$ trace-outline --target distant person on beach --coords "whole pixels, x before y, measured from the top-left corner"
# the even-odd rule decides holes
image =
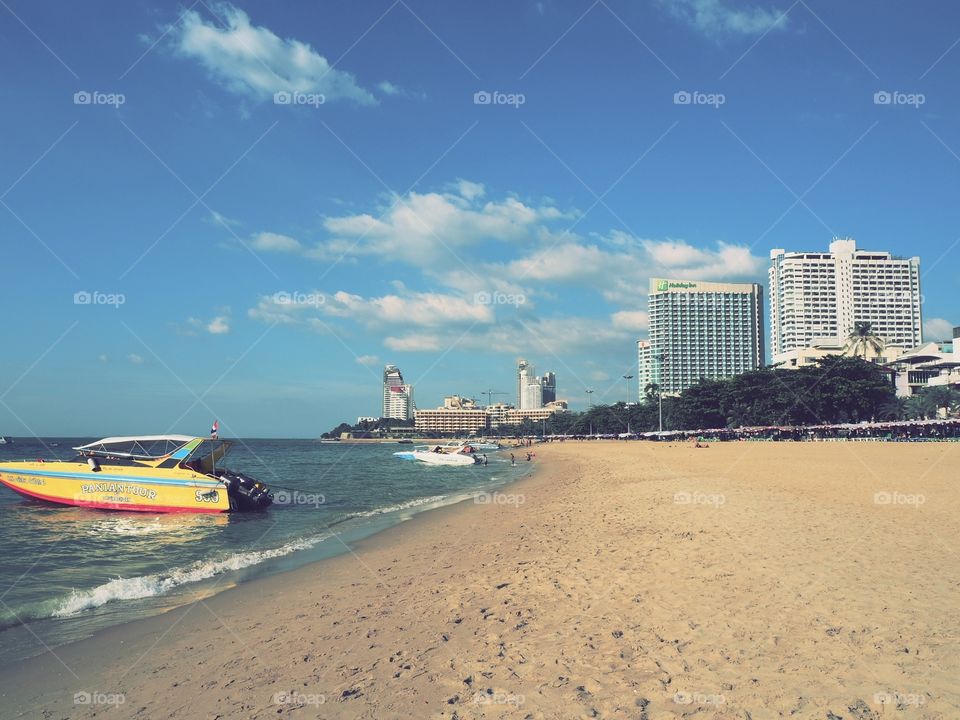
[[[532,455],[530,452],[527,452],[526,459],[527,462],[531,461]]]
[[[511,453],[510,456],[511,461],[511,465],[515,465],[515,457],[513,453]]]

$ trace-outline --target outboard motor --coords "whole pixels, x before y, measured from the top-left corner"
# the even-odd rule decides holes
[[[243,473],[227,469],[219,469],[218,478],[226,485],[228,496],[231,502],[231,509],[242,512],[263,511],[273,503],[274,495],[266,485]]]

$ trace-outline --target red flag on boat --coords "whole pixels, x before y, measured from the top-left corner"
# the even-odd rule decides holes
[[[211,438],[215,440],[218,436],[219,424],[218,420],[215,420],[212,426],[211,433]]]

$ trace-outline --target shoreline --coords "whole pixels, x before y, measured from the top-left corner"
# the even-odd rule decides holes
[[[35,623],[57,623],[57,615],[44,615],[32,619],[26,623],[13,623],[9,629],[20,630],[24,638],[33,637],[34,650],[25,655],[10,654],[0,661],[0,672],[48,652],[50,647],[59,648],[88,640],[107,630],[166,614],[191,604],[199,598],[206,600],[245,585],[288,573],[347,554],[353,548],[395,527],[415,520],[424,514],[473,500],[479,495],[498,492],[527,477],[534,468],[517,467],[517,473],[508,473],[488,487],[450,488],[442,495],[421,497],[345,517],[312,531],[312,535],[323,538],[304,547],[271,557],[264,563],[218,573],[210,578],[179,585],[172,591],[134,597],[135,601],[146,600],[148,605],[135,615],[86,631],[86,636],[60,640],[64,633],[52,637],[50,632],[38,629],[39,636],[27,628]],[[232,549],[234,556],[262,552],[264,548],[238,546]],[[82,622],[87,611],[60,618],[65,623]],[[118,607],[125,601],[119,597],[95,607],[100,608]],[[287,540],[287,545],[297,545],[299,540]],[[132,582],[141,578],[127,576],[126,581]],[[91,588],[96,591],[111,583]]]
[[[17,692],[37,677],[56,678],[55,682],[46,684],[42,694],[24,699],[17,695],[19,705],[13,717],[31,717],[43,706],[42,697],[50,695],[51,685],[60,689],[53,692],[61,697],[52,705],[63,705],[62,698],[75,692],[71,687],[77,687],[72,669],[89,654],[108,656],[118,645],[130,653],[137,644],[152,636],[162,636],[165,628],[178,626],[199,604],[207,607],[221,603],[230,610],[245,604],[254,593],[262,595],[277,591],[289,580],[298,581],[298,574],[309,578],[329,565],[340,561],[348,564],[361,553],[384,549],[419,533],[422,523],[441,523],[444,514],[484,505],[476,501],[479,495],[491,496],[516,493],[502,493],[534,480],[538,474],[537,463],[531,463],[531,467],[522,475],[492,489],[472,492],[470,496],[412,512],[410,516],[348,543],[333,555],[310,561],[293,568],[273,571],[267,574],[238,582],[196,600],[189,600],[168,609],[144,617],[132,619],[99,629],[89,636],[10,663],[0,674],[0,702],[6,709],[11,707],[11,688],[17,688]],[[340,537],[334,533],[326,542]]]
[[[701,451],[688,446],[612,442],[539,445],[536,471],[497,490],[524,500],[514,505],[458,503],[422,513],[354,545],[352,552],[234,587],[207,600],[103,631],[92,638],[56,650],[76,678],[51,654],[29,660],[0,678],[4,712],[31,718],[49,710],[54,717],[228,717],[429,718],[528,717],[678,718],[698,709],[707,717],[836,717],[878,720],[891,698],[904,707],[897,717],[931,719],[957,717],[960,621],[955,612],[957,557],[946,545],[957,500],[955,444],[725,443]],[[122,706],[73,705],[77,691],[125,697]]]

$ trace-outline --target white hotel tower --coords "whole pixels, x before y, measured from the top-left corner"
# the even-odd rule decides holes
[[[386,365],[384,369],[383,378],[382,394],[383,404],[381,417],[403,420],[413,419],[415,408],[413,396],[413,386],[405,383],[399,368],[393,365]]]
[[[909,349],[922,344],[921,327],[920,258],[896,258],[889,253],[858,250],[853,239],[834,239],[828,252],[788,252],[780,248],[771,251],[771,267],[769,272],[772,361],[781,362],[789,351],[819,345],[843,346],[857,322],[869,322],[873,332],[888,344]]]

